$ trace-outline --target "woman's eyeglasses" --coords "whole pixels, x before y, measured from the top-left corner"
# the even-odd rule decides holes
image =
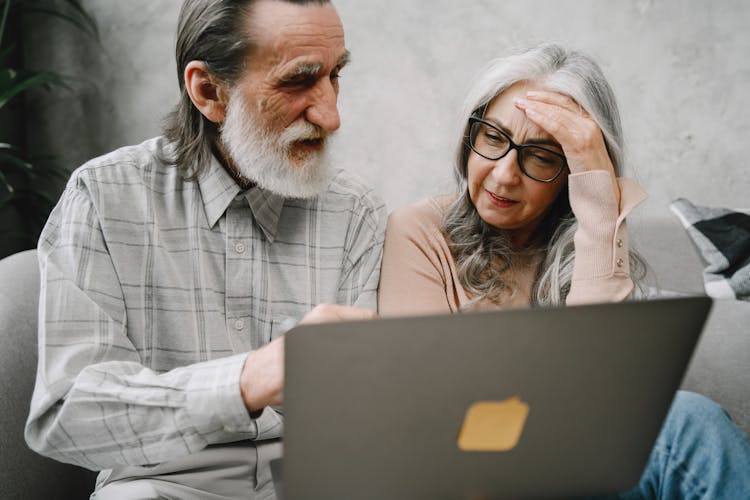
[[[507,134],[492,124],[477,117],[472,117],[468,119],[470,126],[468,144],[473,151],[486,159],[494,161],[504,157],[512,148],[517,151],[519,167],[525,175],[537,181],[548,183],[553,181],[566,169],[567,163],[564,155],[537,145],[516,145]]]

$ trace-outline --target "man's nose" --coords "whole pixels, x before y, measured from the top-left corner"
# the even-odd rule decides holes
[[[523,174],[519,162],[518,151],[512,148],[507,154],[496,161],[491,174],[496,182],[504,184],[515,184],[521,181],[521,177]]]
[[[340,125],[340,117],[337,105],[337,91],[333,83],[328,79],[323,79],[315,88],[311,103],[305,112],[305,116],[308,121],[321,127],[327,131],[332,132],[338,129]]]

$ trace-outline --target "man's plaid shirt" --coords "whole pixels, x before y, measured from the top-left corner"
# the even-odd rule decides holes
[[[39,245],[41,284],[38,375],[25,436],[32,447],[50,457],[94,469],[161,463],[218,443],[279,438],[284,420],[279,412],[267,408],[258,416],[249,416],[240,396],[239,375],[247,353],[283,333],[318,303],[336,303],[375,308],[385,221],[385,207],[375,195],[343,170],[336,173],[326,193],[309,200],[287,200],[256,187],[243,192],[216,160],[197,181],[186,181],[168,161],[171,146],[161,137],[90,161],[75,172],[44,230]]]

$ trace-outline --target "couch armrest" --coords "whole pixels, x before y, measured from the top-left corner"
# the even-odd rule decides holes
[[[57,462],[37,454],[28,448],[24,439],[24,430],[35,379],[37,359],[37,313],[39,289],[39,279],[36,251],[31,250],[9,256],[0,261],[0,366],[0,498],[5,500],[38,499],[81,499],[88,498],[94,486],[95,473],[70,465]]]

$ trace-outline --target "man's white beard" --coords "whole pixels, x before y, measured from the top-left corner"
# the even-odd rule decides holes
[[[311,198],[323,192],[329,184],[331,172],[327,143],[321,150],[298,154],[295,159],[297,164],[292,164],[290,160],[291,148],[296,141],[321,138],[327,142],[330,137],[329,133],[317,126],[306,121],[300,121],[283,130],[280,134],[274,134],[259,124],[241,92],[236,91],[231,94],[225,119],[220,131],[220,140],[241,176],[272,192],[288,198]]]

